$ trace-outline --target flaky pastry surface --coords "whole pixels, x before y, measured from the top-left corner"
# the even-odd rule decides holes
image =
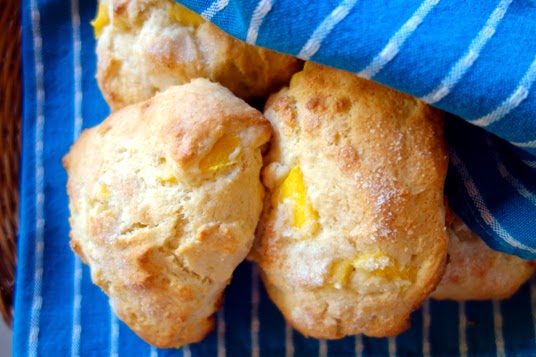
[[[207,78],[215,82],[219,82],[241,98],[266,97],[272,92],[280,89],[301,66],[301,61],[293,57],[258,47],[253,46],[229,36],[214,25],[205,21],[198,15],[171,0],[100,0],[100,14],[94,24],[98,36],[97,51],[98,62],[97,69],[97,79],[102,92],[109,105],[115,110],[127,105],[148,99],[156,93],[174,85],[187,83],[194,78]]]
[[[371,336],[390,336],[398,334],[409,326],[409,314],[420,305],[440,280],[446,260],[447,241],[444,218],[443,187],[447,165],[441,113],[416,99],[345,72],[307,63],[304,71],[294,76],[288,89],[284,89],[270,98],[265,109],[265,116],[273,124],[274,134],[262,174],[263,182],[268,189],[254,247],[251,256],[260,266],[263,279],[270,296],[292,326],[307,336],[331,339],[361,333]]]
[[[536,262],[524,260],[518,257],[503,253],[489,248],[484,241],[469,229],[459,217],[449,210],[448,215],[447,229],[450,241],[448,253],[449,257],[445,273],[439,285],[431,295],[434,299],[468,300],[483,300],[506,299],[512,296],[533,274],[536,266]]]
[[[70,200],[71,247],[91,269],[92,280],[109,296],[111,305],[119,317],[146,341],[159,347],[176,347],[186,343],[200,341],[213,327],[213,314],[219,307],[224,287],[229,283],[233,270],[246,256],[252,245],[255,227],[261,211],[264,191],[259,178],[262,161],[260,147],[268,141],[271,133],[270,125],[260,113],[219,85],[198,78],[189,84],[171,88],[148,101],[127,107],[113,114],[97,127],[84,131],[63,161],[69,176],[67,188]]]

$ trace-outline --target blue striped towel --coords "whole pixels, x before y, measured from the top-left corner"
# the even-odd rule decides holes
[[[65,190],[66,176],[60,161],[82,129],[98,124],[109,112],[95,83],[95,44],[89,22],[95,16],[96,0],[23,0],[23,43],[24,103],[21,193],[21,214],[15,308],[14,351],[17,356],[250,356],[473,355],[536,355],[536,281],[524,286],[512,299],[501,302],[470,302],[462,303],[429,301],[412,316],[412,329],[395,338],[377,339],[360,336],[330,342],[308,339],[291,329],[267,297],[254,266],[245,262],[237,270],[225,296],[224,309],[217,314],[215,331],[201,343],[174,350],[158,350],[147,345],[137,337],[111,312],[105,295],[91,283],[89,271],[70,250],[67,198]],[[529,91],[534,75],[534,56],[536,52],[536,9],[531,1],[412,1],[325,1],[306,8],[304,0],[251,2],[243,0],[209,2],[191,1],[184,2],[237,36],[262,45],[354,71],[431,101],[445,95],[434,104],[480,124],[492,121],[487,128],[501,139],[454,116],[448,119],[447,130],[451,146],[451,166],[447,186],[450,202],[478,233],[496,248],[533,258],[536,236],[534,150],[531,143],[536,137],[535,94]],[[526,144],[513,146],[505,140]],[[448,92],[437,90],[445,83]]]
[[[454,209],[492,248],[528,259],[536,259],[536,128],[536,90],[531,90],[536,74],[536,1],[528,0],[471,1],[453,0],[332,0],[318,1],[311,5],[307,0],[216,0],[177,0],[233,35],[248,42],[349,71],[408,93],[462,118],[513,144],[509,145],[493,136],[452,119],[447,123],[453,127],[448,130],[452,160],[449,181],[454,182],[447,191]]]

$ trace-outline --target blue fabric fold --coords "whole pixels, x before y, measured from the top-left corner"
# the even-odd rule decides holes
[[[536,259],[536,113],[536,90],[531,90],[536,78],[536,3],[532,1],[495,0],[491,1],[397,0],[389,1],[377,0],[365,1],[353,0],[308,2],[304,0],[177,0],[236,37],[254,44],[348,71],[410,94],[465,120],[480,130],[466,126],[448,136],[452,153],[461,149],[454,168],[463,166],[467,174],[461,175],[449,174],[449,181],[457,180],[456,188],[447,191],[454,210],[495,249],[529,259]],[[502,158],[518,168],[505,175],[492,153],[498,150],[509,152]],[[511,143],[512,148],[489,146],[483,129]],[[467,191],[469,177],[478,181],[481,199]]]
[[[24,97],[20,224],[14,322],[14,355],[19,356],[252,356],[311,356],[466,355],[535,355],[536,283],[526,284],[512,299],[501,302],[474,302],[462,303],[429,301],[411,316],[412,328],[396,338],[380,339],[357,336],[335,341],[322,341],[306,338],[289,327],[262,287],[256,268],[246,261],[238,268],[226,292],[223,310],[217,314],[215,330],[203,342],[175,350],[159,350],[148,345],[136,336],[111,312],[106,296],[91,281],[89,271],[70,250],[66,179],[61,159],[82,129],[99,124],[109,113],[94,79],[96,63],[94,34],[88,22],[95,16],[96,0],[22,0]],[[216,2],[185,0],[186,4],[201,12],[228,31],[246,40],[255,13],[255,25],[249,33],[256,43],[297,55],[320,24],[340,5],[353,5],[344,20],[332,25],[315,54],[306,48],[304,53],[313,60],[326,63],[359,72],[366,68],[397,32],[422,7],[432,6],[412,35],[406,38],[399,53],[372,78],[422,97],[438,85],[499,5],[501,1],[425,1],[424,5],[413,1],[323,1],[311,5],[304,1],[266,1],[260,12],[257,1],[221,0]],[[452,115],[447,118],[447,132],[452,157],[447,186],[450,203],[491,246],[533,259],[533,253],[506,241],[504,233],[533,250],[535,243],[534,191],[536,159],[533,151],[511,145],[507,141],[534,141],[534,93],[519,91],[517,107],[487,128],[503,140]],[[510,2],[495,32],[472,65],[450,94],[435,104],[469,120],[482,117],[499,106],[515,91],[534,59],[534,1]],[[344,31],[344,24],[352,24],[353,31]],[[335,14],[337,19],[346,13],[342,11]]]

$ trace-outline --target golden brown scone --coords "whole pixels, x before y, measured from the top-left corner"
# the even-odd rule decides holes
[[[398,334],[409,326],[409,316],[433,290],[441,278],[446,260],[447,241],[444,218],[443,187],[447,165],[442,116],[440,112],[409,96],[342,71],[307,63],[304,71],[295,75],[289,87],[270,97],[264,115],[272,123],[274,135],[261,177],[268,191],[251,257],[259,263],[268,293],[290,323],[303,335],[331,339],[361,333],[371,336],[390,336]]]
[[[467,300],[480,300],[503,299],[511,297],[519,288],[525,282],[530,278],[536,268],[536,262],[524,260],[520,258],[493,250],[487,246],[483,240],[471,231],[459,217],[454,214],[451,210],[447,209],[447,230],[450,240],[448,253],[449,259],[444,276],[437,288],[430,296],[436,299]]]
[[[97,73],[97,80],[106,100],[113,110],[148,99],[156,93],[174,85],[188,83],[191,79],[200,77],[219,82],[241,98],[265,97],[288,83],[292,74],[300,70],[302,62],[294,57],[253,46],[229,36],[214,25],[205,21],[198,15],[171,0],[100,0],[99,14],[94,22],[95,33],[98,38],[97,51],[98,60]]]
[[[63,161],[69,176],[67,188],[70,199],[71,247],[90,267],[93,281],[105,291],[117,315],[141,337],[149,343],[159,347],[176,347],[186,343],[200,341],[213,327],[213,314],[219,306],[224,287],[229,283],[233,270],[246,256],[252,245],[255,227],[262,209],[264,190],[259,178],[262,161],[260,146],[268,142],[271,132],[270,125],[261,114],[221,86],[199,78],[190,84],[171,88],[148,101],[127,107],[113,114],[97,127],[84,131]]]

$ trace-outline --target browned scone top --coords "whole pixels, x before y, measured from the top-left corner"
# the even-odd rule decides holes
[[[261,211],[264,192],[259,176],[262,163],[260,147],[270,139],[271,127],[260,113],[219,85],[200,78],[189,84],[171,88],[148,101],[125,108],[113,114],[97,127],[84,131],[63,161],[69,176],[67,188],[70,200],[71,247],[90,267],[93,281],[105,291],[117,315],[146,341],[159,347],[176,347],[186,343],[200,341],[213,327],[213,313],[218,309],[224,287],[229,283],[233,270],[246,256],[252,245],[255,227]]]
[[[304,70],[294,76],[288,88],[270,97],[264,115],[272,123],[274,134],[261,178],[268,191],[251,258],[259,263],[268,293],[290,323],[306,336],[331,339],[361,333],[371,336],[394,336],[409,327],[409,316],[433,290],[441,278],[446,260],[447,241],[444,216],[443,188],[447,165],[442,114],[417,99],[342,71],[307,63]]]
[[[467,300],[483,300],[506,299],[510,297],[519,289],[521,285],[529,279],[535,270],[536,262],[524,260],[518,257],[493,250],[487,246],[485,242],[470,230],[461,219],[448,209],[447,214],[448,219],[447,230],[450,240],[448,253],[449,259],[444,276],[437,288],[430,296],[436,299]]]
[[[212,24],[172,0],[100,0],[100,14],[95,23],[95,29],[99,35],[97,47],[98,64],[97,69],[97,80],[106,100],[113,110],[148,99],[156,93],[174,85],[187,83],[193,78],[203,77],[220,83],[242,98],[265,97],[287,84],[292,74],[300,70],[303,62],[293,57],[250,45],[231,37]]]

